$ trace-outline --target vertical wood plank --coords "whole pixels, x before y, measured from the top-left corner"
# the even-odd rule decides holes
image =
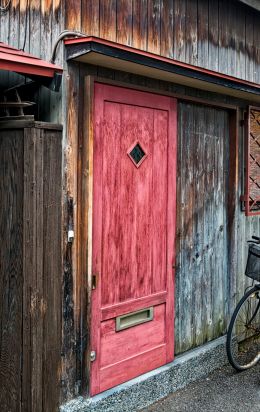
[[[168,58],[173,58],[174,52],[173,23],[174,25],[174,11],[173,0],[161,0],[161,22],[160,53],[163,56],[170,57]]]
[[[194,118],[193,127],[195,132],[194,137],[194,189],[193,193],[194,199],[194,242],[193,273],[194,285],[193,289],[197,291],[194,296],[192,312],[193,314],[193,322],[192,335],[193,345],[197,346],[203,342],[203,324],[202,320],[203,316],[201,309],[201,303],[204,297],[202,292],[203,276],[203,265],[205,261],[204,250],[205,245],[204,242],[204,235],[205,227],[203,218],[204,208],[204,196],[200,196],[205,190],[204,186],[205,172],[205,160],[202,154],[204,150],[204,130],[205,128],[204,119],[201,107],[195,105],[194,110]]]
[[[41,42],[40,44],[39,40],[41,37],[41,0],[32,0],[30,3],[30,8],[28,14],[28,21],[30,26],[29,47],[30,52],[34,55],[39,57],[41,54]]]
[[[20,34],[19,39],[19,48],[23,49],[24,45],[25,46],[24,50],[29,52],[29,32],[28,17],[28,13],[27,0],[20,0],[19,4],[20,8],[20,16],[19,23],[20,27],[19,34]]]
[[[117,25],[116,30],[117,38],[117,42],[122,44],[131,45],[132,43],[132,30],[133,18],[132,1],[126,0],[117,0]]]
[[[32,411],[32,389],[33,364],[31,356],[32,347],[31,336],[32,331],[31,326],[31,305],[33,308],[33,299],[35,282],[36,254],[36,209],[35,167],[35,137],[30,129],[25,129],[24,134],[24,205],[25,203],[23,218],[24,222],[23,233],[23,279],[24,283],[23,294],[23,346],[22,350],[23,356],[22,406],[25,410]]]
[[[185,38],[185,26],[186,4],[186,0],[175,0],[174,5],[175,9],[174,24],[174,57],[176,60],[185,61],[185,47],[186,43]]]
[[[152,161],[153,165],[152,190],[150,202],[154,205],[151,212],[152,216],[151,226],[152,228],[150,235],[151,239],[152,239],[150,247],[152,250],[153,259],[152,260],[152,267],[151,292],[154,293],[161,291],[166,290],[167,286],[165,270],[164,268],[168,267],[165,252],[167,241],[171,237],[166,235],[167,231],[167,212],[165,208],[165,204],[166,200],[164,195],[169,189],[166,184],[167,180],[167,164],[165,160],[167,157],[167,145],[174,145],[174,136],[171,136],[173,141],[168,142],[165,136],[165,131],[167,128],[167,124],[169,121],[169,113],[164,113],[154,110],[153,117],[153,140],[151,150]],[[159,215],[161,215],[160,224],[156,221]],[[161,185],[157,183],[161,181]],[[173,190],[172,185],[170,190]]]
[[[148,26],[147,24],[148,32],[148,38],[147,49],[148,51],[153,53],[160,54],[160,44],[161,30],[160,24],[161,24],[160,20],[161,6],[161,0],[148,0]]]
[[[0,216],[0,236],[1,240],[0,257],[0,369],[0,397],[1,409],[4,411],[21,411],[21,377],[22,371],[21,358],[22,338],[23,306],[23,236],[22,232],[23,228],[23,132],[20,130],[6,132],[2,130],[0,133],[0,160],[1,164],[0,173],[0,197],[1,201]]]
[[[65,25],[66,29],[75,30],[81,31],[81,26],[82,12],[81,14],[82,1],[80,0],[72,0],[74,1],[67,2],[65,10]],[[91,15],[87,18],[91,19]],[[47,0],[42,0],[45,1]]]
[[[239,177],[239,163],[242,164],[242,160],[239,156],[243,157],[243,136],[239,136],[239,129],[238,125],[239,117],[239,110],[229,114],[229,148],[230,158],[229,162],[228,195],[228,225],[229,265],[230,273],[229,271],[228,294],[229,298],[228,307],[228,315],[231,316],[236,304],[236,292],[244,290],[240,286],[240,279],[244,280],[244,268],[242,259],[244,254],[243,251],[245,248],[245,233],[243,233],[244,219],[243,214],[238,212],[239,206],[238,200],[239,187],[242,183],[242,176]],[[238,244],[242,245],[241,246],[242,253],[239,252],[236,246]],[[245,129],[240,129],[240,133]]]
[[[10,3],[9,9],[9,29],[8,44],[16,48],[19,48],[19,31],[20,27],[19,16],[19,0],[15,0]],[[8,20],[7,16],[4,12],[3,15],[5,16],[5,20]]]
[[[208,68],[215,71],[218,71],[219,65],[219,46],[220,42],[219,38],[221,30],[219,24],[219,1],[213,0],[209,0],[208,3],[209,10],[208,11],[209,15],[208,16],[208,41],[209,39],[208,48],[209,46],[208,55],[209,63]]]
[[[179,252],[176,291],[176,305],[179,318],[175,320],[176,329],[175,333],[176,353],[182,352],[221,335],[226,328],[227,310],[226,305],[228,290],[227,258],[228,254],[227,239],[227,220],[226,207],[228,152],[225,141],[228,141],[228,115],[225,111],[184,103],[179,103],[179,144],[178,159],[180,173],[177,198],[180,198],[180,204],[178,208],[178,223],[177,238],[179,242]],[[213,293],[218,288],[218,295]]]
[[[198,56],[197,55],[197,4],[198,3],[193,0],[186,0],[186,15],[185,24],[186,28],[185,35],[185,40],[186,44],[185,49],[185,61],[192,64],[196,65],[197,63]]]
[[[43,219],[44,223],[43,232],[43,259],[44,277],[43,281],[44,301],[44,326],[43,365],[43,410],[46,411],[58,409],[59,398],[61,365],[60,355],[61,351],[61,290],[62,285],[61,280],[61,189],[62,182],[61,177],[61,136],[60,132],[50,131],[45,130],[44,137],[44,169],[43,173],[44,187],[43,195],[44,207],[44,212]]]
[[[237,77],[241,78],[245,78],[246,74],[246,57],[247,59],[245,46],[246,38],[246,9],[241,5],[243,7],[236,7],[235,13],[235,17],[236,21],[235,28],[236,33],[235,36],[235,43],[236,61],[235,72]],[[233,17],[234,20],[234,14]]]
[[[66,183],[66,200],[64,208],[64,221],[65,227],[63,239],[63,243],[64,247],[63,252],[64,278],[63,299],[63,359],[62,366],[63,394],[64,398],[71,398],[74,394],[76,379],[76,366],[75,341],[77,341],[76,332],[80,326],[80,303],[81,285],[77,278],[78,274],[77,269],[79,250],[75,244],[68,243],[67,232],[69,221],[77,222],[78,217],[77,202],[77,193],[78,177],[77,173],[78,167],[77,163],[78,159],[78,150],[79,152],[78,140],[79,87],[80,75],[79,66],[77,62],[70,64],[68,75],[66,81],[66,85],[68,102],[66,114],[66,125],[68,132],[65,151],[65,163],[67,168]],[[78,232],[79,226],[74,224],[75,241],[78,239]]]
[[[99,10],[100,6],[99,5],[99,0],[89,0],[87,1],[83,1],[82,4],[82,29],[81,27],[82,32],[86,33],[86,35],[95,36],[99,36],[100,31]]]
[[[34,168],[32,171],[34,174],[30,176],[31,180],[35,182],[34,187],[34,208],[32,217],[35,221],[35,229],[34,250],[31,251],[35,255],[34,259],[35,263],[34,272],[31,278],[31,305],[30,309],[31,325],[31,359],[32,365],[31,369],[32,373],[31,380],[32,383],[31,408],[33,412],[37,412],[42,410],[43,387],[43,378],[42,374],[43,366],[43,321],[45,313],[45,304],[43,292],[43,281],[45,274],[43,268],[43,230],[44,226],[43,205],[43,172],[44,168],[43,149],[44,134],[42,130],[33,128],[26,130],[25,136],[34,148]]]
[[[236,48],[236,34],[237,20],[235,16],[236,16],[236,3],[235,5],[233,1],[229,1],[231,2],[226,3],[226,8],[228,25],[227,38],[226,37],[227,43],[227,54],[228,58],[227,63],[227,73],[230,75],[235,72],[236,68],[237,57]]]
[[[116,19],[117,1],[115,0],[100,0],[100,37],[109,40],[116,41]]]
[[[245,61],[246,59],[245,64],[246,65],[245,70],[245,78],[250,81],[254,81],[254,33],[253,29],[254,25],[254,15],[252,11],[251,10],[247,10],[245,18],[246,19],[245,26]]]
[[[209,0],[198,0],[198,13],[197,32],[198,30],[197,39],[197,58],[198,56],[197,63],[199,67],[209,68]],[[218,16],[214,15],[214,21]]]
[[[133,0],[133,38],[132,43],[133,47],[143,50],[147,50],[147,46],[148,18],[147,0]]]
[[[80,183],[81,187],[78,192],[80,198],[81,211],[80,209],[79,220],[81,226],[81,230],[79,234],[79,241],[81,245],[80,264],[79,268],[81,276],[81,327],[82,369],[81,373],[82,379],[82,394],[89,393],[90,388],[89,373],[91,365],[90,358],[90,353],[91,349],[90,342],[91,316],[90,310],[91,304],[92,263],[92,233],[93,201],[93,118],[94,86],[93,81],[85,72],[86,76],[84,79],[84,88],[81,101],[84,101],[84,109],[82,121],[82,132],[81,136],[82,144],[81,160],[82,170]]]
[[[121,169],[120,165],[121,143],[121,116],[120,105],[109,104],[109,102],[104,103],[104,122],[106,125],[104,130],[103,139],[106,155],[102,157],[103,189],[103,200],[104,214],[102,230],[103,234],[102,242],[103,246],[102,250],[106,251],[103,256],[102,267],[105,273],[113,273],[114,281],[112,285],[110,279],[107,275],[102,280],[102,305],[112,304],[119,301],[119,290],[120,280],[124,275],[124,268],[119,269],[119,260],[118,245],[122,243],[122,231],[120,217],[120,206],[118,196],[118,189],[121,185]],[[113,222],[118,222],[117,230],[112,232]],[[117,184],[110,184],[115,181]]]
[[[223,0],[219,0],[219,61],[218,70],[222,73],[228,74],[228,50],[229,40],[230,36],[229,31],[230,30],[228,18],[228,4],[227,2]]]
[[[254,78],[254,82],[258,83],[259,85],[260,81],[260,69],[259,71],[260,63],[260,31],[259,18],[258,13],[254,13],[254,24],[253,28],[254,32],[254,52],[255,50],[254,57],[255,63]]]

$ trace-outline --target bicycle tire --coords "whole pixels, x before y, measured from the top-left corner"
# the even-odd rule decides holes
[[[228,328],[226,346],[228,359],[231,365],[238,371],[242,371],[250,368],[256,365],[260,359],[260,291],[259,287],[255,286],[245,293],[245,294],[239,302],[233,314]]]

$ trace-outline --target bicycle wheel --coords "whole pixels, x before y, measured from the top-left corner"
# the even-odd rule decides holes
[[[232,316],[230,324],[228,329],[226,346],[228,359],[230,363],[236,370],[240,371],[251,368],[253,366],[259,361],[260,357],[260,288],[255,286],[245,294],[238,304]]]

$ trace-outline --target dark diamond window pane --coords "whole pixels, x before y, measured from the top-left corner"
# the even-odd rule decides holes
[[[133,159],[136,164],[138,164],[145,155],[145,153],[139,144],[137,143],[135,147],[134,147],[130,153],[131,158]]]

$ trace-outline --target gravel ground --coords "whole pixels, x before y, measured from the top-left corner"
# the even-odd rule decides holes
[[[147,408],[142,410],[142,412],[195,412],[218,412],[222,411],[229,412],[260,412],[260,364],[250,370],[239,373],[235,372],[229,365],[214,372],[204,379],[198,381],[189,385],[184,389],[178,391],[170,395],[166,398],[158,402]]]

